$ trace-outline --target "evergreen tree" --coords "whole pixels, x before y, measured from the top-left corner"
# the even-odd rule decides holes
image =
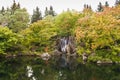
[[[118,4],[118,0],[115,1],[115,6],[119,5]]]
[[[88,8],[87,7],[86,3],[85,5],[84,3],[84,9]]]
[[[13,1],[13,5],[11,7],[12,12],[10,13],[14,14],[14,13],[17,8],[17,4],[16,4],[15,0]]]
[[[89,5],[88,8],[92,10],[91,5]]]
[[[15,0],[13,1],[13,5],[11,7],[12,10],[15,10],[17,6],[16,2],[15,1]]]
[[[50,6],[49,15],[55,16],[55,13],[52,6]]]
[[[7,7],[7,11],[10,11],[10,9],[11,8]]]
[[[47,7],[46,6],[45,12],[45,16],[52,15],[50,16],[55,16],[56,15],[54,9],[53,11],[53,7],[51,5],[49,11]]]
[[[85,4],[84,5],[84,9],[91,9],[91,5]]]
[[[7,21],[8,25],[7,25],[9,28],[10,29],[14,32],[16,32],[16,33],[21,31],[22,30],[23,30],[28,27],[29,19],[29,15],[27,11],[25,11],[27,10],[23,8],[23,9],[16,10],[14,13],[14,14],[11,15],[11,13],[10,15],[8,10],[6,17],[8,17]],[[10,16],[10,17],[9,18],[9,16]]]
[[[67,12],[70,12],[70,10],[71,9],[67,8]]]
[[[49,12],[47,7],[46,6],[45,12],[45,16],[49,15]]]
[[[97,9],[98,12],[102,12],[103,11],[103,7],[101,2],[100,1]]]
[[[42,16],[41,12],[40,12],[38,7],[36,7],[36,10],[33,10],[33,14],[31,19],[31,23],[36,22],[39,20],[42,20]]]
[[[86,6],[88,10],[89,6],[89,5]]]
[[[118,0],[118,5],[120,5],[120,0]]]
[[[83,13],[86,15],[88,15],[92,14],[93,11],[92,10],[91,5],[85,4],[84,5]]]
[[[0,23],[2,26],[6,26],[14,32],[18,32],[28,27],[28,23],[30,22],[29,19],[29,15],[26,9],[24,8],[22,9],[16,8],[18,5],[19,4],[20,6],[19,2],[16,6],[15,0],[14,2],[10,8],[8,6],[7,9],[3,9],[5,8],[3,6],[1,11],[0,9],[0,12],[2,11],[2,13],[0,13],[0,19]],[[5,15],[4,16],[2,15],[3,11]]]
[[[1,12],[5,12],[4,6],[2,6],[2,8]]]
[[[107,1],[105,3],[105,7],[109,7],[109,5]]]
[[[17,8],[18,9],[20,9],[20,3],[18,1]]]
[[[4,15],[5,11],[4,6],[2,6],[1,14]]]
[[[115,5],[116,6],[120,5],[120,0],[116,0]]]

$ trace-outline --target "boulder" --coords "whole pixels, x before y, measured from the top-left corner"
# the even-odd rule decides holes
[[[98,60],[97,63],[98,64],[111,64],[114,63],[110,60],[102,61]]]
[[[50,57],[50,53],[49,55],[46,51],[46,53],[43,53],[41,56],[42,59],[45,60],[49,60],[51,56]]]

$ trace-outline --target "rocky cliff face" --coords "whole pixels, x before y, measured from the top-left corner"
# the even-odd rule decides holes
[[[72,65],[73,67],[76,61],[76,56],[75,43],[73,42],[75,42],[73,37],[71,36],[67,37],[63,37],[57,40],[56,45],[56,50],[54,52],[54,58],[57,64],[57,66],[63,67],[67,67],[72,68]]]

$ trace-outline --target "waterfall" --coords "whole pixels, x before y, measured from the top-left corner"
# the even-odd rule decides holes
[[[73,66],[74,68],[73,64],[75,64],[76,60],[76,56],[75,47],[74,38],[71,36],[67,36],[69,37],[63,37],[57,40],[56,43],[56,50],[54,51],[54,55],[55,57],[54,58],[56,62],[57,66],[59,66],[63,68],[66,67],[71,68]]]
[[[60,41],[61,45],[61,51],[64,53],[68,52],[67,51],[68,40],[64,37],[64,39],[63,37]]]

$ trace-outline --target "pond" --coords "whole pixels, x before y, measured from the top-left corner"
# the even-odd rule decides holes
[[[39,58],[35,57],[19,57],[15,58],[11,58],[3,59],[1,57],[0,62],[0,80],[120,80],[120,66],[119,64],[115,65],[104,65],[88,64],[79,64],[76,68],[71,70],[67,68],[60,68],[56,66],[51,62],[47,62],[47,63],[43,61]]]

